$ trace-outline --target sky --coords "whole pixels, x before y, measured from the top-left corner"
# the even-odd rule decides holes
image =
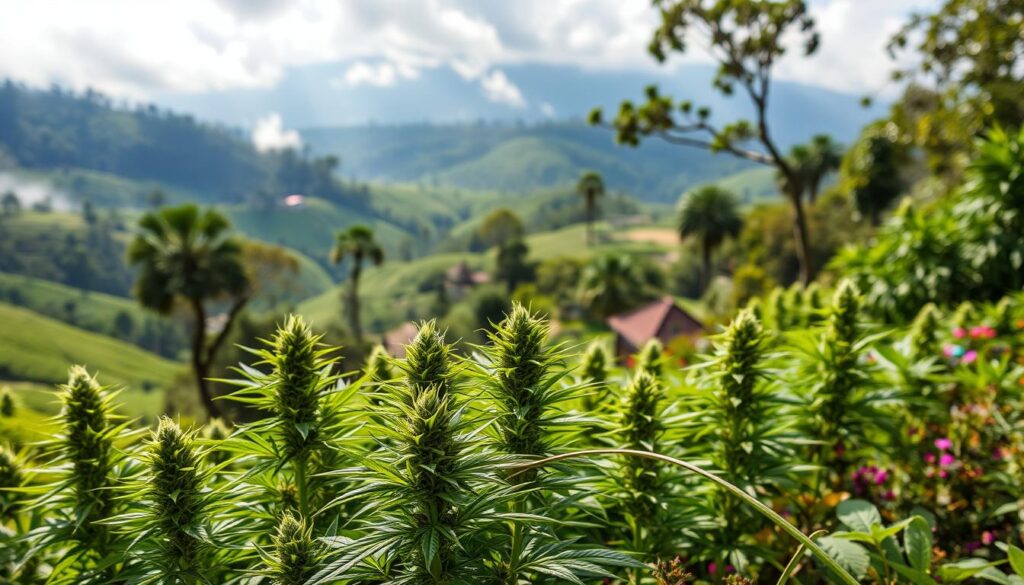
[[[317,71],[325,87],[337,92],[371,91],[382,99],[407,91],[425,77],[445,75],[462,83],[476,97],[509,114],[555,117],[559,114],[550,100],[531,94],[509,73],[533,66],[598,76],[626,72],[648,72],[653,76],[670,74],[679,68],[710,61],[698,48],[660,68],[645,51],[658,17],[649,0],[290,0],[180,0],[161,2],[130,0],[0,0],[0,75],[43,88],[54,83],[81,90],[90,87],[119,99],[192,106],[202,111],[207,98],[289,92],[286,83],[301,71]],[[819,52],[811,59],[789,56],[780,63],[777,78],[850,94],[883,93],[893,64],[885,55],[884,43],[912,11],[934,7],[939,0],[811,0],[811,10],[823,39]],[[244,121],[253,129],[253,140],[266,145],[299,139],[288,128],[290,120],[275,111],[255,112],[260,107],[275,108],[274,102],[255,102]]]

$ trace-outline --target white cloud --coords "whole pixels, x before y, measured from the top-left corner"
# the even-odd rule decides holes
[[[553,105],[548,102],[542,102],[539,107],[540,110],[543,115],[548,118],[552,118],[556,116],[556,111]]]
[[[294,0],[286,3],[267,0],[179,0],[175,2],[140,2],[136,0],[0,0],[0,74],[41,86],[56,82],[80,89],[91,86],[119,97],[144,98],[159,92],[204,92],[230,89],[275,87],[289,67],[344,61],[356,63],[340,81],[390,87],[416,77],[424,68],[448,65],[466,79],[479,80],[488,96],[513,105],[527,101],[499,70],[503,66],[522,63],[570,64],[584,68],[657,70],[645,47],[659,16],[648,2],[613,0],[526,0],[482,3],[469,0]],[[789,56],[780,65],[780,78],[804,81],[837,89],[859,91],[888,71],[888,60],[882,51],[884,40],[911,8],[936,5],[938,0],[811,0],[822,34],[822,52],[811,61]],[[706,61],[706,55],[695,45],[693,51],[672,63]]]
[[[498,69],[483,76],[480,81],[481,86],[487,99],[493,102],[506,104],[518,108],[524,107],[526,103],[519,88],[509,80],[504,72]]]
[[[302,144],[301,135],[295,130],[285,130],[281,116],[275,112],[263,118],[258,120],[251,133],[251,138],[254,145],[260,152],[288,148],[299,148]]]

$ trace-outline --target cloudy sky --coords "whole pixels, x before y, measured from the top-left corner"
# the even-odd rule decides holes
[[[648,0],[290,0],[182,0],[155,2],[132,0],[0,0],[0,76],[44,87],[54,82],[80,89],[92,87],[121,99],[159,101],[165,97],[230,95],[234,92],[279,92],[290,72],[323,65],[324,83],[338,91],[349,89],[401,92],[426,75],[453,74],[485,101],[505,109],[555,114],[552,104],[526,91],[508,72],[528,66],[556,66],[598,75],[609,72],[646,71],[659,76],[692,62],[708,61],[699,50],[657,71],[645,48],[657,17]],[[779,78],[856,94],[881,92],[891,64],[883,52],[884,42],[912,10],[934,6],[938,0],[811,0],[823,43],[819,54],[811,60],[789,58],[780,66]]]

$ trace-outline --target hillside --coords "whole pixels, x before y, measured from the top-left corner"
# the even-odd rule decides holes
[[[113,338],[82,330],[27,310],[4,303],[0,303],[0,346],[5,349],[0,354],[0,378],[54,384],[66,381],[68,364],[81,364],[100,374],[104,383],[126,386],[122,401],[131,404],[130,412],[140,414],[155,414],[162,409],[164,396],[162,391],[185,366],[165,359]]]
[[[673,201],[690,186],[750,168],[752,164],[730,157],[676,147],[654,140],[635,148],[616,146],[611,132],[575,122],[550,122],[536,125],[421,125],[309,128],[302,131],[303,137],[316,152],[335,154],[343,160],[345,173],[367,179],[383,181],[421,181],[431,186],[448,185],[463,188],[521,192],[573,183],[584,170],[600,170],[610,189],[623,191],[647,201]]]

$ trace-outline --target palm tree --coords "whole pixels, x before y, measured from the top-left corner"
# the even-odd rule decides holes
[[[814,204],[818,196],[823,180],[831,173],[839,169],[842,159],[842,149],[828,135],[820,134],[813,137],[810,143],[805,145],[796,145],[790,151],[788,159],[793,170],[793,180],[795,184],[791,186],[787,185],[783,175],[779,174],[780,189],[786,192],[795,191],[807,196],[809,202]]]
[[[882,127],[869,126],[847,153],[842,163],[841,182],[845,190],[850,193],[859,212],[868,218],[873,226],[880,226],[882,214],[901,194],[905,186],[901,169],[905,166],[907,158],[906,149],[888,135]]]
[[[805,176],[804,187],[807,191],[810,203],[815,204],[822,182],[825,177],[839,169],[843,154],[842,148],[826,134],[818,134],[813,137],[808,147],[809,157],[809,163],[803,170]]]
[[[602,177],[599,173],[592,171],[587,171],[581,176],[577,184],[576,190],[584,199],[585,210],[587,226],[587,242],[588,246],[593,245],[594,241],[593,223],[595,221],[597,209],[597,199],[604,194],[605,188]]]
[[[363,339],[361,330],[358,285],[364,261],[369,259],[375,265],[380,265],[384,259],[383,248],[375,241],[373,230],[365,225],[352,225],[344,231],[338,233],[331,257],[332,261],[336,264],[348,257],[352,259],[348,297],[349,321],[352,332],[356,340],[361,343]]]
[[[742,222],[736,198],[732,193],[722,188],[712,185],[699,189],[684,196],[681,201],[679,216],[679,231],[681,238],[693,236],[699,239],[701,245],[703,288],[707,287],[711,279],[711,254],[728,237],[738,235],[742,227]]]
[[[583,304],[594,314],[603,318],[631,309],[648,298],[646,283],[642,270],[632,260],[628,255],[604,255],[596,258],[584,268],[580,278],[580,294]]]
[[[242,243],[230,235],[230,224],[225,216],[213,209],[202,210],[192,203],[146,213],[139,221],[139,232],[128,247],[128,261],[140,268],[134,289],[135,294],[143,306],[163,314],[169,314],[178,304],[183,304],[191,310],[194,321],[191,344],[191,362],[203,406],[210,418],[222,416],[209,387],[209,374],[217,353],[228,336],[237,317],[251,296],[251,285],[242,260]],[[208,333],[208,302],[229,300],[226,319],[221,329],[210,339]]]

